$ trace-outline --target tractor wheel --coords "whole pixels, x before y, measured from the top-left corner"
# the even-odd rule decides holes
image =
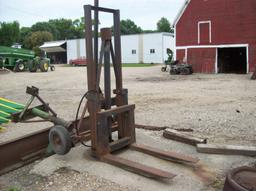
[[[47,72],[49,67],[49,63],[48,63],[44,60],[43,59],[40,63],[40,66],[39,67],[41,72]]]
[[[55,71],[55,66],[51,65],[50,68],[51,71]]]
[[[60,125],[57,125],[50,129],[49,136],[49,142],[53,150],[56,154],[63,155],[67,154],[70,150],[72,146],[72,143],[70,135],[66,128]]]
[[[167,71],[167,67],[165,66],[161,68],[162,73],[163,72],[166,72]]]
[[[15,65],[14,70],[16,72],[20,72],[24,71],[26,67],[25,66],[24,62],[21,61],[19,62]]]
[[[36,72],[37,70],[37,66],[34,62],[33,64],[33,61],[29,61],[29,66],[28,64],[29,68],[29,71],[32,72]]]

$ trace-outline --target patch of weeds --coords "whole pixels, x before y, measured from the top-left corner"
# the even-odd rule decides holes
[[[8,191],[21,191],[21,189],[14,187],[10,188],[9,187]]]
[[[216,178],[210,185],[211,187],[218,190],[222,190],[224,186],[224,180],[219,178]]]

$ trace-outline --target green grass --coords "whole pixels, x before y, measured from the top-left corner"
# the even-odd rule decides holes
[[[14,187],[12,188],[11,188],[7,191],[20,191],[22,190]]]
[[[122,67],[149,67],[156,66],[156,64],[150,64],[146,63],[148,64],[134,63],[122,63]],[[65,64],[65,65],[62,66],[65,67],[76,67],[69,64]]]
[[[130,63],[124,64],[123,62],[122,67],[148,67],[155,66],[155,64],[144,64],[134,63]]]

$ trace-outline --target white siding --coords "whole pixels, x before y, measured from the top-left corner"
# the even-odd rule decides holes
[[[144,58],[144,63],[162,63],[162,35],[158,33],[154,33],[156,34],[145,34],[144,37],[144,46],[143,50]],[[151,53],[150,50],[154,50],[154,53]]]
[[[86,57],[86,53],[85,44],[85,39],[79,39],[80,41],[80,56],[82,57]]]
[[[138,63],[139,61],[139,36],[137,35],[127,35],[125,36],[121,36],[122,58],[122,62],[125,63]],[[134,54],[132,54],[132,50],[135,50],[136,53]]]
[[[77,58],[77,49],[76,40],[67,40],[67,62],[69,63],[70,60],[73,59]]]
[[[125,35],[121,36],[122,58],[122,63],[137,63],[141,62],[146,63],[163,63],[167,58],[166,49],[169,48],[175,52],[174,49],[175,43],[173,38],[170,33],[152,33],[148,34]],[[79,57],[86,57],[85,43],[85,39],[76,39],[74,40],[67,40],[67,57],[68,63],[70,59],[75,59]],[[101,40],[99,37],[99,52],[101,45]],[[154,49],[156,53],[150,53],[150,49]],[[136,50],[136,54],[132,54],[132,50]],[[113,42],[113,37],[112,40]]]

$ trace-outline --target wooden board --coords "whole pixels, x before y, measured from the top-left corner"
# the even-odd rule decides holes
[[[166,129],[163,133],[163,135],[165,138],[177,141],[188,144],[195,146],[198,144],[205,144],[207,143],[207,139],[206,139],[195,137],[194,136],[179,132],[180,131],[170,129]]]
[[[233,155],[239,155],[252,156],[256,156],[256,147],[250,146],[241,146],[231,145],[217,144],[219,145],[211,144],[198,144],[197,147],[197,151],[201,153],[216,154]]]

